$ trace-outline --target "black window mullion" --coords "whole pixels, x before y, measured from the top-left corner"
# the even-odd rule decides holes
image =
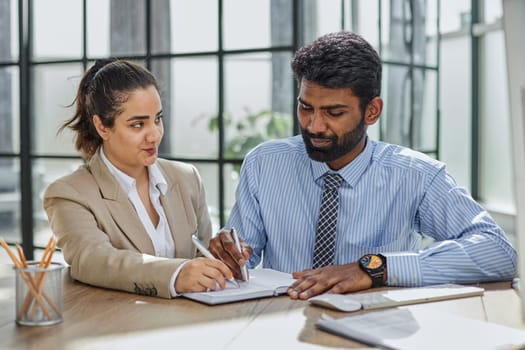
[[[225,195],[224,172],[225,162],[224,155],[225,133],[224,119],[223,118],[225,102],[224,100],[225,96],[224,89],[224,59],[223,36],[223,0],[218,0],[218,51],[217,55],[218,63],[218,122],[219,126],[218,131],[219,135],[218,136],[218,181],[219,209],[219,223],[222,228],[225,224],[225,217],[224,213],[225,209]]]
[[[479,22],[480,17],[478,0],[471,0],[471,20],[470,27],[471,49],[471,121],[472,125],[471,144],[471,193],[474,199],[478,200],[480,196],[479,172],[480,154],[479,146],[480,138],[479,97],[480,90],[479,85],[480,81],[479,76],[479,43],[480,39],[474,35],[473,30],[474,26]]]
[[[297,50],[299,46],[300,34],[300,24],[301,22],[299,18],[301,10],[299,0],[293,0],[292,19],[293,26],[292,29],[292,54]],[[297,102],[296,98],[299,92],[298,85],[293,76],[292,77],[292,94],[293,92],[292,101],[292,116],[293,120],[292,123],[293,130],[293,134],[298,134],[300,131],[298,120],[295,116],[295,112],[297,108]]]
[[[151,21],[152,17],[151,0],[144,0],[145,2],[146,13],[145,14],[146,18],[145,19],[146,43],[146,56],[145,60],[146,62],[146,66],[150,71],[151,69],[151,60],[152,48],[151,50],[152,44],[152,31],[151,27],[152,19]]]
[[[377,50],[380,57],[382,57],[382,24],[382,4],[381,0],[377,0],[378,6],[378,10],[379,14],[378,17],[378,46]],[[385,118],[380,118],[379,121],[379,138],[380,140],[384,140],[385,136],[383,131],[384,119]],[[386,62],[382,60],[383,64],[383,65],[382,73],[384,77],[384,70]]]
[[[436,159],[440,160],[440,140],[441,130],[440,105],[439,103],[440,99],[440,53],[441,49],[440,34],[440,11],[439,13],[440,5],[440,0],[437,0],[436,9],[437,16],[436,17],[436,61],[437,71],[436,94],[436,155]]]
[[[31,131],[31,108],[30,104],[31,88],[30,60],[31,48],[30,43],[32,0],[19,0],[19,25],[20,89],[20,180],[21,202],[21,220],[22,242],[24,253],[29,261],[34,258],[33,226],[33,209],[31,151],[32,138]]]
[[[83,0],[82,5],[82,59],[83,69],[86,70],[88,61],[87,60],[87,39],[88,41],[87,34],[87,0]]]

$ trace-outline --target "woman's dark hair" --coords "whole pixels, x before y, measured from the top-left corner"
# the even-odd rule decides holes
[[[156,79],[147,69],[133,62],[122,60],[98,60],[91,68],[86,71],[80,83],[74,102],[76,109],[74,116],[62,125],[59,132],[67,127],[76,132],[75,141],[76,149],[80,151],[82,157],[89,160],[95,153],[103,141],[98,134],[93,123],[93,116],[98,115],[103,125],[108,128],[112,128],[116,117],[122,112],[122,104],[126,102],[131,92],[153,86],[159,91],[159,87]]]
[[[355,96],[359,98],[361,110],[364,114],[367,104],[375,97],[379,97],[381,90],[381,61],[377,53],[367,41],[357,34],[350,32],[344,31],[323,35],[313,42],[299,49],[294,55],[291,62],[292,69],[299,84],[304,79],[328,88],[349,88]]]

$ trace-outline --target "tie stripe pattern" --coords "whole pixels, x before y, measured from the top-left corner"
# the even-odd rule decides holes
[[[333,264],[335,244],[337,221],[339,206],[339,194],[338,190],[343,180],[343,179],[339,174],[331,173],[324,173],[324,188],[317,229],[316,239],[314,251],[313,268],[317,268]]]

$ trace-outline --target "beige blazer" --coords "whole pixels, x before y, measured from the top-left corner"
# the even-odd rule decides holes
[[[204,188],[197,170],[192,165],[159,159],[157,163],[168,184],[167,194],[160,197],[175,244],[175,259],[155,257],[153,245],[133,206],[99,156],[98,151],[87,164],[80,167],[75,172],[56,181],[47,187],[44,197],[44,206],[52,229],[58,240],[58,246],[62,248],[65,259],[70,266],[71,276],[79,281],[97,286],[162,297],[170,299],[169,280],[180,264],[196,256],[196,251],[192,244],[191,235],[196,232],[203,242],[208,243],[211,236],[211,223],[205,199]]]

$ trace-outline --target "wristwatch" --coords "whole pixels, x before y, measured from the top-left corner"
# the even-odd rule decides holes
[[[372,279],[372,288],[384,286],[383,280],[386,267],[386,257],[380,254],[366,254],[359,259],[359,264],[360,268],[368,274]]]

